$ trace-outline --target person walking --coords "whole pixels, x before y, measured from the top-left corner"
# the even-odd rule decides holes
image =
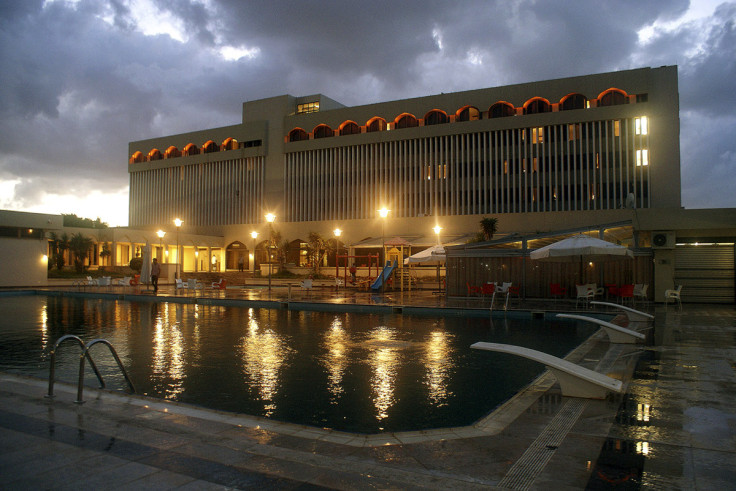
[[[160,265],[157,260],[158,259],[154,257],[151,269],[151,282],[154,289],[154,293],[157,293],[158,287],[158,279],[161,273],[161,269]]]

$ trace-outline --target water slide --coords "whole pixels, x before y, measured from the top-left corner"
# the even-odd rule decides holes
[[[397,261],[394,261],[392,265],[390,261],[386,261],[386,265],[381,273],[374,282],[371,286],[371,290],[380,290],[384,281],[387,281],[397,266]]]

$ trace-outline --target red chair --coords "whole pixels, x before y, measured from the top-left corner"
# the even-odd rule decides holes
[[[557,298],[566,296],[567,292],[566,288],[557,283],[551,283],[550,286],[550,294],[553,298],[557,299]]]
[[[487,283],[482,285],[481,290],[481,294],[484,296],[488,295],[489,296],[493,296],[493,293],[494,295],[496,289],[495,284],[491,283]]]
[[[466,283],[468,295],[469,296],[478,295],[482,295],[482,288],[477,286],[471,286],[467,281]]]
[[[634,287],[633,283],[628,285],[622,285],[618,290],[618,296],[620,297],[622,304],[625,299],[631,299],[633,305],[634,293]]]

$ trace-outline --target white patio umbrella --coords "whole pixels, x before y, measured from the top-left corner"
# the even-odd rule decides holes
[[[549,245],[535,250],[530,253],[530,259],[553,262],[576,262],[580,264],[580,279],[582,280],[583,263],[587,261],[603,261],[622,260],[633,257],[633,251],[624,246],[619,245],[586,235],[581,234],[572,236]]]
[[[441,290],[440,271],[440,265],[445,262],[446,256],[444,247],[438,244],[405,258],[404,263],[405,265],[414,264],[424,264],[431,265],[433,264],[437,266],[437,271],[438,291]]]
[[[438,264],[444,262],[446,258],[445,253],[445,248],[441,245],[435,245],[408,257],[404,261],[405,265],[418,263],[429,264]]]

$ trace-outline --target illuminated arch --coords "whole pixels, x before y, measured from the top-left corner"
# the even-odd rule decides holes
[[[189,143],[183,148],[182,153],[185,157],[186,156],[198,155],[200,152],[198,147],[192,143]]]
[[[548,100],[540,97],[534,97],[525,102],[523,109],[523,114],[534,114],[550,112],[552,111],[552,107]]]
[[[174,146],[169,146],[164,153],[164,158],[166,159],[180,157],[181,153],[178,149],[178,148]]]
[[[585,109],[587,105],[587,98],[583,95],[579,93],[571,93],[563,97],[560,101],[560,110],[566,110]]]
[[[289,142],[292,142],[308,140],[308,135],[306,131],[301,128],[294,128],[289,132],[288,136]]]
[[[131,157],[129,160],[130,165],[131,164],[136,163],[140,163],[145,161],[145,158],[141,151],[136,151]]]
[[[516,112],[514,106],[510,103],[503,101],[498,101],[489,108],[489,118],[496,118],[513,116]]]
[[[219,147],[214,141],[210,140],[207,140],[202,147],[202,153],[210,153],[217,152],[219,151]]]
[[[374,117],[366,123],[366,131],[369,132],[382,131],[386,130],[387,126],[386,119],[379,117]]]
[[[344,135],[359,134],[361,131],[360,126],[358,126],[356,122],[352,121],[346,121],[342,123],[339,129],[339,133],[341,136]]]
[[[395,125],[393,126],[397,129],[401,129],[405,128],[416,127],[420,125],[417,119],[414,115],[407,113],[403,113],[398,116],[395,120]]]
[[[480,111],[476,107],[467,105],[461,108],[456,112],[455,122],[474,121],[480,119]]]
[[[424,122],[425,126],[431,125],[444,124],[449,122],[449,118],[445,112],[441,110],[435,109],[425,114],[424,118]]]
[[[615,88],[610,88],[600,94],[598,98],[599,99],[598,106],[611,106],[624,104],[628,103],[628,96],[625,91]]]
[[[229,137],[222,142],[221,147],[223,151],[228,150],[234,150],[238,148],[238,141],[233,138]]]
[[[322,124],[315,127],[313,133],[315,139],[331,137],[334,136],[334,132],[327,124]]]
[[[148,154],[148,161],[153,161],[160,160],[163,158],[161,152],[157,149],[153,148]]]

